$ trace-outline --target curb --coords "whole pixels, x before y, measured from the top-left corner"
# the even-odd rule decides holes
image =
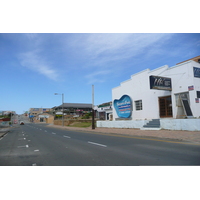
[[[10,131],[7,131],[3,133],[0,133],[0,139],[2,136],[3,138],[5,134],[9,132]]]

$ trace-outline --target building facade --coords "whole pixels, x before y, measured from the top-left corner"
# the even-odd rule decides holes
[[[96,114],[96,118],[100,119],[101,120],[112,120],[112,111],[113,113],[112,109],[113,111],[112,105],[112,101],[110,102],[105,103],[95,106],[94,109]]]
[[[65,103],[53,108],[54,109],[54,113],[57,114],[62,114],[63,108],[64,110],[64,114],[68,115],[72,115],[83,116],[84,114],[92,112],[92,104],[78,103]]]
[[[199,118],[200,116],[200,56],[194,58],[180,63],[172,67],[168,67],[167,65],[161,67],[154,70],[147,69],[131,76],[131,79],[123,82],[117,87],[112,89],[113,113],[113,120],[145,120],[167,118],[181,119],[186,118]]]
[[[47,113],[51,111],[51,108],[30,108],[29,111],[29,116],[36,116],[41,113]]]

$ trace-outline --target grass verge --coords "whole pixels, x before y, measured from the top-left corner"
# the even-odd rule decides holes
[[[75,127],[86,128],[91,126],[93,124],[90,122],[76,122],[68,126],[71,127]]]

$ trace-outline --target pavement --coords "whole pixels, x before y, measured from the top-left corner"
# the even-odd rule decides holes
[[[77,131],[75,130],[82,131],[86,131],[109,134],[109,133],[123,135],[129,136],[144,137],[153,138],[168,139],[179,142],[187,142],[191,143],[198,144],[200,145],[200,131],[185,131],[179,130],[181,131],[173,130],[144,130],[136,129],[116,128],[102,128],[97,127],[94,129],[90,128],[92,127],[87,128],[71,127],[65,126],[65,127],[58,125],[48,125],[55,128],[59,128],[63,129],[72,130]]]

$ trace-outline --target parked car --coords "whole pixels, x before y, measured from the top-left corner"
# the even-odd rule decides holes
[[[20,125],[24,125],[24,122],[22,121],[21,120]]]

